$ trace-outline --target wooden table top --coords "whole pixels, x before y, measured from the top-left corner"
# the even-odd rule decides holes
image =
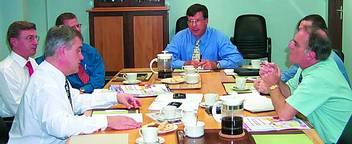
[[[175,90],[172,92],[195,93],[216,93],[220,95],[220,96],[226,94],[226,92],[222,86],[221,82],[234,82],[234,78],[231,76],[227,76],[221,71],[214,71],[216,72],[201,73],[202,85],[202,89],[188,90]],[[203,108],[198,108],[198,116],[199,120],[205,122],[205,129],[221,129],[221,124],[216,122],[213,117],[207,114]],[[106,130],[102,132],[97,132],[103,134],[107,133],[111,134],[112,133],[127,133],[129,134],[128,138],[129,144],[134,144],[139,136],[138,129],[134,129],[132,130],[118,131],[110,130]],[[148,109],[149,105],[153,102],[154,98],[150,97],[148,98],[142,98],[140,99],[142,103],[141,111],[143,114],[143,124],[147,124],[154,121],[143,113],[149,112]],[[304,130],[304,133],[311,139],[313,143],[318,144],[323,143],[317,133],[313,128],[308,130]],[[177,144],[176,132],[172,132],[166,134],[158,135],[165,139],[165,144]],[[268,112],[252,113],[247,111],[243,111],[245,116],[272,116],[277,115],[275,111]],[[124,69],[120,72],[130,72],[147,71],[150,69],[144,68],[134,68],[132,69]],[[145,82],[149,84],[152,83],[158,83],[157,74],[153,74],[149,81]],[[121,82],[114,82],[110,81],[104,88],[109,88],[111,84],[121,84]],[[184,128],[182,124],[178,125],[180,130]]]

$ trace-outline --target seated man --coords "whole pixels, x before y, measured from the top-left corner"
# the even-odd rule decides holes
[[[109,107],[117,103],[122,103],[128,108],[140,106],[140,102],[131,95],[121,94],[116,94],[116,92],[98,92],[91,94],[80,94],[79,90],[73,89],[67,80],[65,76],[78,72],[79,63],[83,58],[81,53],[82,41],[81,33],[67,26],[61,26],[50,28],[46,36],[45,60],[39,66],[31,78],[18,109],[10,133],[9,143],[29,143],[33,144],[42,143],[65,143],[67,138],[73,135],[92,133],[98,130],[103,130],[107,127],[118,130],[123,129],[139,128],[141,124],[128,117],[120,116],[96,117],[88,117],[84,115],[79,116],[74,114],[80,114],[89,109]]]
[[[319,15],[313,14],[314,15],[309,15],[300,20],[296,27],[297,31],[301,29],[308,29],[313,26],[315,27],[319,27],[319,28],[327,31],[327,27],[325,22],[323,18]],[[333,50],[331,54],[338,67],[340,71],[343,75],[348,83],[350,84],[349,78],[348,76],[342,60],[341,59]],[[283,82],[287,82],[290,79],[296,74],[298,67],[298,65],[291,65],[289,69],[281,73],[281,79]]]
[[[80,63],[80,65],[78,73],[72,74],[68,76],[68,79],[72,85],[72,87],[79,89],[83,92],[88,93],[92,93],[94,89],[101,88],[104,86],[105,82],[105,76],[104,63],[102,58],[97,49],[89,45],[90,44],[83,43],[81,51],[84,58]],[[64,13],[60,15],[59,15],[56,20],[56,26],[63,25],[65,25],[75,29],[80,32],[81,32],[81,24],[79,24],[77,19],[75,15],[72,13]],[[41,57],[36,59],[39,64],[44,60],[44,57]]]
[[[0,62],[0,84],[1,82],[0,91],[0,117],[3,118],[7,129],[7,134],[10,129],[12,124],[13,118],[16,113],[17,109],[27,85],[29,80],[31,76],[38,66],[34,59],[30,57],[35,55],[38,43],[38,38],[36,30],[36,25],[33,23],[25,21],[16,21],[11,24],[8,29],[7,36],[8,43],[10,47],[11,51],[9,55],[5,59]]]
[[[277,65],[270,63],[263,64],[260,70],[260,76],[263,84],[255,87],[268,90],[275,109],[280,119],[285,120],[291,119],[299,112],[306,116],[309,121],[317,131],[319,135],[325,143],[336,143],[352,113],[352,92],[347,82],[333,59],[329,56],[331,52],[331,44],[326,32],[324,30],[314,27],[308,30],[300,30],[295,34],[294,38],[289,44],[290,52],[289,59],[292,64],[296,64],[300,67],[297,72],[296,75],[285,84],[280,79],[280,71]]]
[[[208,12],[207,8],[203,5],[199,4],[194,4],[187,9],[188,28],[181,31],[176,34],[173,38],[170,44],[168,44],[165,50],[174,55],[173,56],[172,68],[181,68],[185,65],[192,65],[197,68],[211,69],[230,68],[236,68],[241,66],[243,62],[243,58],[236,48],[224,34],[212,28],[207,27],[208,21]]]

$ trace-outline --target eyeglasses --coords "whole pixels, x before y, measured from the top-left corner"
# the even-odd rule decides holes
[[[187,23],[190,24],[198,24],[205,19],[194,19],[192,20],[188,20]]]
[[[72,28],[81,28],[82,24],[77,24],[72,26],[70,27]]]
[[[40,37],[37,35],[29,35],[27,36],[23,39],[27,39],[26,40],[31,42],[32,41],[36,40],[39,41]]]

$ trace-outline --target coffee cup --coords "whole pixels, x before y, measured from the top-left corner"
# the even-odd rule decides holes
[[[157,143],[158,141],[158,129],[155,127],[144,127],[140,129],[139,132],[140,136],[143,137],[143,143]]]
[[[184,125],[195,125],[197,121],[197,117],[196,114],[197,114],[196,110],[190,109],[185,109],[187,110],[183,110],[182,113],[182,117],[181,121],[182,121]]]
[[[176,113],[177,109],[176,106],[166,105],[168,106],[163,107],[160,112],[161,116],[165,119],[174,119],[176,117]]]
[[[137,79],[137,73],[125,73],[123,76],[124,79],[129,82],[135,82]]]
[[[196,70],[193,65],[186,65],[182,67],[184,68],[183,69],[186,74],[195,73],[196,73]]]
[[[184,131],[186,136],[193,138],[200,137],[204,135],[204,131],[205,123],[201,121],[199,121],[195,124],[185,125]]]
[[[246,78],[242,77],[237,77],[235,78],[236,82],[236,88],[240,90],[242,90],[246,88]]]
[[[191,84],[195,84],[199,82],[200,77],[198,73],[188,73],[185,75],[185,79],[186,83]]]
[[[261,60],[257,59],[253,60],[251,60],[251,62],[252,68],[259,69],[260,68]]]
[[[218,94],[212,93],[206,93],[208,94],[204,94],[204,102],[206,106],[212,106],[217,100]]]

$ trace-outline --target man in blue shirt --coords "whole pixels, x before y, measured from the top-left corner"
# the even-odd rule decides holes
[[[101,88],[104,86],[105,82],[105,74],[104,63],[102,58],[97,49],[89,45],[89,44],[84,43],[83,42],[81,51],[84,58],[81,62],[79,66],[85,70],[83,72],[79,71],[80,72],[67,76],[67,77],[73,87],[79,89],[83,92],[86,93],[92,93],[94,89]],[[75,15],[72,13],[63,13],[57,17],[56,22],[56,26],[62,25],[66,25],[80,32],[81,30],[81,24],[79,24],[77,19]],[[40,63],[45,59],[42,57],[38,58],[37,57],[37,62]],[[82,77],[77,73],[85,73],[83,80]]]
[[[197,68],[209,69],[232,68],[236,68],[241,66],[243,62],[243,58],[236,48],[224,34],[213,28],[207,27],[208,21],[208,12],[207,8],[203,5],[199,4],[194,4],[187,9],[188,28],[181,31],[176,34],[173,38],[170,44],[168,44],[165,50],[174,55],[173,56],[172,68],[181,68],[185,65],[192,65]],[[199,53],[197,57],[195,53]]]

